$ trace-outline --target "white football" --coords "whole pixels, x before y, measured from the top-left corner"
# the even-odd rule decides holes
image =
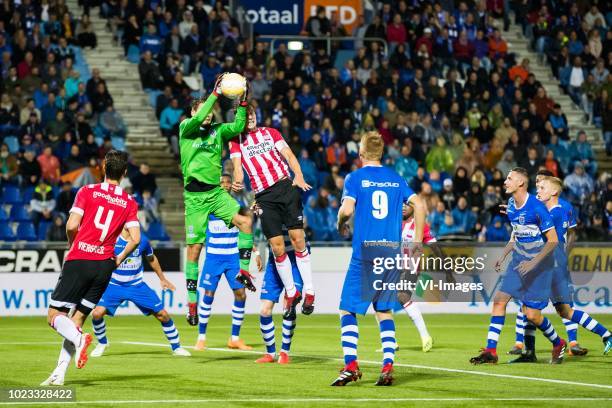
[[[239,97],[246,91],[247,81],[245,77],[239,74],[235,73],[229,73],[224,75],[220,85],[222,94],[227,98],[234,99]]]

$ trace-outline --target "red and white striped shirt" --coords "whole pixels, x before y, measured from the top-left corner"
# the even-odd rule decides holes
[[[243,133],[229,142],[231,158],[240,158],[243,166],[249,175],[250,181],[255,193],[259,193],[272,186],[281,179],[290,177],[289,168],[282,156],[281,151],[288,146],[282,136],[276,129],[264,127],[260,127],[251,132]]]
[[[65,260],[104,260],[112,258],[116,241],[124,226],[128,228],[140,226],[137,216],[138,206],[135,200],[120,187],[107,183],[99,183],[81,187],[77,194],[70,212],[82,215],[82,217],[78,231],[66,256]]]
[[[402,229],[402,242],[413,242],[415,233],[415,225],[414,218],[412,218],[407,221],[403,222]],[[429,225],[425,224],[423,232],[423,242],[424,244],[436,242],[436,238],[432,234]]]

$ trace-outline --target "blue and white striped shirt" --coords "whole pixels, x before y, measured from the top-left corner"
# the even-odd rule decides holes
[[[236,227],[228,228],[224,221],[212,214],[210,215],[206,234],[206,257],[214,258],[218,260],[230,260],[234,261],[238,256],[239,252],[238,247],[238,239],[239,229]]]
[[[553,221],[545,205],[534,196],[528,194],[524,204],[517,208],[514,197],[511,197],[508,202],[507,215],[512,226],[515,243],[514,254],[520,258],[525,259],[530,259],[536,256],[540,251],[544,242],[544,233],[554,227]]]
[[[143,273],[144,269],[142,257],[143,255],[148,257],[153,255],[153,249],[150,244],[149,240],[145,235],[141,235],[141,240],[139,245],[119,266],[112,274],[110,284],[126,286],[136,285],[143,282]],[[127,244],[126,240],[120,236],[119,236],[114,249],[115,256],[119,254],[123,251]]]

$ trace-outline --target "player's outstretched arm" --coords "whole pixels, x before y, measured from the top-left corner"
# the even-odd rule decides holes
[[[215,104],[220,94],[220,83],[224,73],[218,77],[213,91],[198,110],[195,115],[182,121],[179,126],[179,137],[184,138],[189,138],[197,136],[199,133],[199,129],[202,124],[208,115],[212,113]]]
[[[217,134],[226,142],[230,140],[241,133],[245,130],[247,114],[247,104],[246,99],[240,103],[237,109],[234,121],[230,123],[225,123],[220,125],[217,129]]]
[[[140,231],[140,225],[136,226],[128,227],[127,230],[129,237],[127,241],[126,245],[124,249],[116,258],[116,264],[119,265],[137,248],[140,243],[141,236]]]
[[[175,291],[176,288],[174,284],[168,280],[163,272],[160,264],[155,254],[150,255],[152,256],[147,256],[147,260],[151,267],[158,277],[160,281],[160,284],[163,290],[169,289],[167,290]]]
[[[71,212],[68,220],[66,224],[66,231],[68,242],[68,246],[71,247],[75,237],[77,233],[82,219],[82,215],[76,212]]]
[[[309,191],[312,187],[305,182],[301,168],[301,167],[297,159],[291,150],[287,145],[281,151],[282,156],[284,157],[288,164],[290,168],[294,174],[293,184],[299,187],[304,191]]]

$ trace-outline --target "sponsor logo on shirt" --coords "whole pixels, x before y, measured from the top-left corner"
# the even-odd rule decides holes
[[[399,188],[401,184],[394,182],[378,182],[366,180],[362,180],[361,184],[363,188],[376,187],[381,188],[388,187]]]
[[[247,145],[245,148],[247,157],[251,158],[255,156],[264,154],[272,150],[274,146],[273,142],[269,141],[270,140],[266,140],[260,143],[252,145]]]
[[[127,201],[117,196],[111,196],[108,194],[97,191],[93,191],[93,197],[94,199],[99,197],[104,199],[110,204],[118,205],[119,206],[125,208],[127,207]]]

